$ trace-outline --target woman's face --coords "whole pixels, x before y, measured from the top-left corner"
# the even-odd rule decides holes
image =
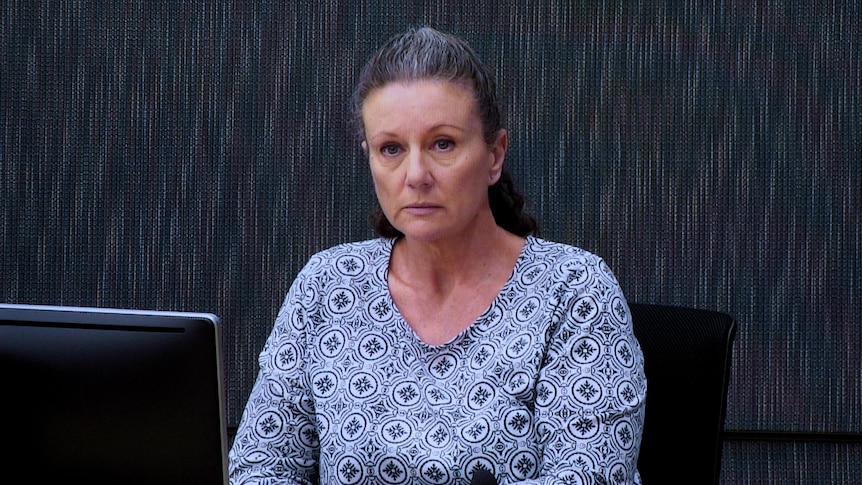
[[[391,83],[370,93],[364,102],[361,113],[366,139],[362,145],[368,156],[378,201],[391,224],[408,238],[428,242],[464,237],[471,231],[487,231],[487,217],[493,223],[487,192],[488,187],[499,179],[507,146],[507,132],[501,129],[490,146],[483,138],[483,128],[472,94],[466,86],[456,82],[429,80],[403,83]]]

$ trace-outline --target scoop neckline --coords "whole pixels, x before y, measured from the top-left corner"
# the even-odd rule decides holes
[[[388,283],[389,275],[389,266],[393,249],[398,238],[390,238],[386,247],[386,271],[384,272],[383,285],[386,297],[392,309],[400,331],[410,337],[412,341],[430,349],[445,349],[453,346],[474,330],[480,322],[484,321],[489,314],[497,305],[502,295],[508,292],[515,281],[516,276],[526,260],[528,249],[536,238],[531,235],[527,235],[510,274],[505,283],[485,310],[471,323],[463,330],[445,343],[436,345],[428,343],[418,336],[402,314],[395,303]]]

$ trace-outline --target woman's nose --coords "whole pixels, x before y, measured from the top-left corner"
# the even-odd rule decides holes
[[[417,149],[411,149],[407,155],[406,164],[407,162],[406,182],[408,186],[416,188],[425,187],[429,186],[433,180],[431,174],[429,161],[426,154],[421,150]]]

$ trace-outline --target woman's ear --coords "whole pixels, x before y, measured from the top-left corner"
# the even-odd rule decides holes
[[[361,147],[365,155],[368,156],[368,147],[367,142],[363,140],[361,143]]]
[[[505,161],[505,156],[508,146],[508,132],[504,129],[498,130],[498,132],[494,141],[491,146],[491,156],[493,157],[490,169],[490,185],[492,185],[499,180]]]

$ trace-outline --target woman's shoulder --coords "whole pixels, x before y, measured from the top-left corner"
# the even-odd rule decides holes
[[[302,275],[310,276],[325,271],[333,270],[346,275],[355,275],[360,274],[372,268],[388,265],[389,257],[394,241],[386,238],[376,238],[361,241],[342,243],[320,251],[312,255],[301,272]]]
[[[603,263],[603,259],[599,256],[585,249],[569,244],[551,241],[533,236],[528,236],[524,252],[525,258],[535,260],[542,260],[559,264],[580,261],[587,264]]]
[[[395,241],[387,238],[374,238],[372,239],[341,243],[315,253],[312,257],[330,259],[339,257],[346,254],[360,255],[366,257],[370,257],[388,255]]]
[[[550,241],[530,236],[525,246],[522,269],[527,274],[538,274],[543,272],[553,279],[563,279],[569,284],[577,282],[585,283],[598,281],[597,278],[603,281],[608,285],[618,285],[615,275],[611,269],[602,257],[585,249],[568,244]]]

